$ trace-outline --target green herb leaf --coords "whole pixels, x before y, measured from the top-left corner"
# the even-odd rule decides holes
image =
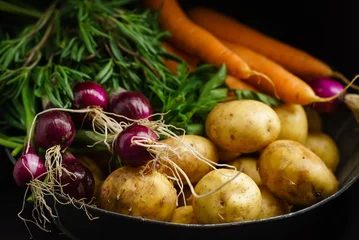
[[[275,106],[281,104],[282,102],[277,99],[270,96],[266,94],[249,90],[237,90],[235,91],[236,97],[236,99],[251,99],[260,101],[270,106]]]

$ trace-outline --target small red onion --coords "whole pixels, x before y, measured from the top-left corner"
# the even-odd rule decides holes
[[[146,96],[139,92],[131,91],[121,91],[113,96],[110,101],[109,106],[109,111],[119,115],[121,115],[134,120],[143,119],[147,118],[148,120],[152,120],[152,107],[149,101]],[[128,122],[125,118],[117,118],[118,121]]]
[[[310,81],[309,84],[312,88],[316,95],[322,98],[326,98],[331,97],[340,93],[341,92],[343,92],[343,94],[343,96],[327,102],[319,102],[312,104],[312,107],[319,112],[331,112],[335,111],[338,105],[344,99],[345,91],[344,93],[343,90],[344,90],[344,86],[339,82],[331,78],[325,77],[321,77],[323,78],[317,78]]]
[[[83,199],[90,200],[93,196],[95,188],[95,181],[92,172],[85,166],[79,162],[79,163],[68,164],[64,164],[63,167],[67,170],[73,174],[67,174],[63,169],[60,181],[61,181],[61,185],[65,185],[62,188],[65,193],[74,198],[78,200]]]
[[[70,164],[74,164],[79,163],[79,162],[73,154],[68,151],[67,151],[63,154],[62,159],[62,164],[66,164],[64,165]]]
[[[60,145],[61,149],[64,149],[69,146],[72,142],[75,136],[76,130],[73,122],[69,114],[65,112],[57,110],[54,110],[41,114],[38,119],[35,127],[34,134],[35,141],[38,146],[44,149],[47,149],[51,147],[56,145]]]
[[[153,130],[145,126],[139,125],[131,125],[122,131],[118,136],[115,143],[115,150],[119,157],[122,162],[131,166],[138,166],[142,165],[148,161],[153,158],[148,151],[146,147],[134,144],[133,140],[147,139],[154,142],[158,140],[157,136]]]
[[[99,84],[95,82],[91,81],[87,81],[83,82],[80,82],[75,85],[73,89],[74,97],[73,103],[73,107],[79,109],[93,107],[98,107],[103,109],[107,108],[108,100],[108,95],[105,89]]]
[[[37,178],[42,181],[45,177],[46,169],[45,165],[44,160],[37,155],[34,151],[30,150],[28,152],[23,154],[16,162],[13,169],[13,177],[18,187],[25,187],[27,183],[36,178]]]

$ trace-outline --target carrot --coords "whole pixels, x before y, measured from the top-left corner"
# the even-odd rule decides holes
[[[349,81],[344,76],[337,72],[334,72],[326,63],[302,50],[289,45],[262,33],[230,17],[211,9],[203,7],[189,9],[188,15],[191,20],[200,26],[206,29],[219,38],[248,47],[259,53],[264,55],[278,63],[291,72],[296,75],[307,81],[315,77],[338,77],[348,83]]]
[[[185,62],[193,67],[200,63],[201,59],[192,55],[188,54],[185,52],[171,45],[170,43],[166,42],[161,42],[162,46],[166,49],[167,52],[179,57],[180,58],[184,60]]]
[[[225,80],[225,84],[229,87],[228,88],[236,90],[251,90],[257,92],[259,91],[254,87],[241,80],[234,77],[228,74]]]
[[[195,70],[196,66],[200,61],[200,59],[194,56],[188,54],[175,47],[169,43],[167,42],[162,42],[163,47],[165,48],[167,52],[172,54],[182,59],[188,64],[189,68],[191,71]],[[249,90],[256,91],[258,90],[243,81],[234,77],[228,74],[225,80],[225,84],[231,89],[240,90]],[[171,72],[175,74],[177,71],[178,62],[171,60],[164,60],[165,65],[171,70]]]
[[[272,80],[275,86],[275,90],[273,87],[266,79],[263,79],[259,76],[253,76],[247,79],[251,85],[254,84],[254,87],[261,91],[269,94],[287,103],[292,103],[306,105],[316,102],[321,102],[330,101],[340,96],[340,94],[334,96],[330,98],[322,98],[316,95],[314,91],[309,84],[287,70],[277,63],[266,57],[246,47],[223,40],[222,43],[228,47],[232,51],[241,56],[244,61],[254,70],[262,72]],[[353,79],[351,83],[355,82]],[[349,84],[346,89],[350,86]]]
[[[229,73],[240,79],[244,79],[256,74],[239,56],[235,54],[226,47],[212,34],[208,31],[192,22],[182,9],[177,0],[144,0],[144,5],[154,11],[159,11],[159,22],[163,30],[168,31],[171,35],[169,39],[170,42],[180,49],[186,52],[197,56],[204,61],[219,67],[225,63]]]
[[[192,71],[193,71],[197,65],[201,60],[198,58],[194,56],[190,55],[185,52],[182,51],[177,48],[176,48],[169,43],[167,42],[161,42],[162,45],[168,53],[172,54],[180,58],[185,62],[186,62],[191,72]],[[177,61],[169,59],[162,59],[164,60],[164,64],[168,67],[171,72],[175,74],[177,73],[177,67],[179,63]]]

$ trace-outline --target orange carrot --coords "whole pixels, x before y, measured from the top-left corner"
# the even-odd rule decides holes
[[[225,84],[229,87],[228,88],[236,90],[251,90],[257,92],[259,91],[254,87],[241,80],[234,77],[228,74],[225,80]]]
[[[223,64],[225,64],[229,73],[240,79],[246,78],[256,74],[239,56],[235,54],[226,47],[212,34],[208,31],[192,22],[182,9],[177,0],[144,0],[145,5],[152,10],[159,10],[159,21],[162,29],[168,31],[171,35],[169,39],[170,42],[180,49],[190,54],[196,55],[205,62],[219,67]]]
[[[275,86],[275,90],[273,87],[266,79],[263,79],[259,76],[255,76],[245,79],[254,85],[259,90],[274,96],[287,103],[292,103],[306,105],[316,102],[320,102],[329,101],[329,98],[321,98],[315,94],[315,93],[308,83],[299,78],[285,69],[280,65],[266,57],[246,47],[223,40],[222,43],[226,45],[229,49],[242,57],[252,69],[263,73],[271,79]]]
[[[259,53],[260,53],[275,61],[294,74],[305,79],[309,79],[320,76],[331,76],[338,75],[327,64],[304,51],[296,48],[264,34],[230,17],[211,9],[203,7],[198,7],[189,10],[188,15],[191,20],[200,26],[206,29],[219,38],[248,47]]]
[[[170,43],[166,42],[161,42],[162,45],[168,53],[172,54],[180,58],[185,62],[186,62],[191,72],[192,71],[193,71],[197,65],[201,60],[198,58],[194,56],[188,54],[171,45]],[[164,64],[169,68],[172,73],[176,74],[177,72],[177,67],[179,63],[177,61],[169,59],[164,59]]]
[[[172,54],[184,60],[185,62],[193,67],[200,63],[200,58],[196,57],[185,52],[171,45],[170,43],[163,41],[162,43],[161,41],[162,46],[166,49],[167,52]]]
[[[200,59],[194,56],[188,54],[180,50],[169,43],[167,42],[162,42],[162,44],[168,53],[170,53],[182,59],[188,64],[189,68],[191,71],[195,70],[196,66],[200,61]],[[231,89],[240,90],[249,90],[256,91],[258,90],[243,81],[234,77],[228,74],[225,80],[225,84]],[[168,60],[164,60],[165,65],[169,68],[172,73],[176,74],[177,70],[178,62],[172,60]]]

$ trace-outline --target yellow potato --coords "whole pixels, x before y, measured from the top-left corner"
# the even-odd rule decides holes
[[[169,152],[168,158],[179,166],[187,175],[191,183],[195,183],[207,173],[213,169],[207,164],[199,159],[187,145],[189,146],[202,156],[209,160],[215,164],[218,163],[218,156],[217,149],[213,142],[206,138],[201,136],[195,135],[180,135],[181,142],[171,138],[159,141],[168,145],[173,149],[175,149],[175,153]],[[164,161],[161,162],[166,165],[164,167],[160,167],[159,171],[173,177],[173,172],[175,169]],[[181,174],[182,183],[187,184],[187,183]]]
[[[261,179],[264,185],[274,194],[278,197],[283,199],[290,204],[295,205],[309,206],[337,192],[338,188],[338,181],[333,173],[318,156],[305,146],[295,141],[289,140],[276,140],[267,146],[261,153],[258,168]]]
[[[190,205],[186,205],[188,206],[181,206],[177,208],[176,209],[172,217],[171,222],[182,224],[197,224],[198,222],[195,215],[193,211],[193,207]]]
[[[253,180],[246,174],[230,169],[220,168],[222,169],[213,170],[205,175],[195,186],[195,192],[202,197],[192,196],[192,204],[195,215],[199,223],[210,224],[232,222],[238,222],[257,219],[261,210],[262,198],[259,188]],[[227,184],[218,190],[225,182]],[[210,193],[210,192],[216,190],[217,188],[217,191]],[[206,196],[202,196],[205,194],[210,194]]]
[[[308,123],[308,132],[322,132],[322,120],[320,115],[318,111],[309,106],[304,107],[304,108],[306,112]]]
[[[312,132],[314,133],[309,133],[307,138],[306,145],[309,149],[310,149],[317,155],[321,158],[328,167],[330,169],[334,172],[336,169],[338,165],[340,160],[340,156],[339,149],[335,141],[328,134],[321,132],[323,133],[317,132],[316,133]]]
[[[271,192],[269,190],[267,187],[263,185],[259,187],[261,191],[262,197],[262,201],[261,212],[258,218],[259,219],[263,219],[278,216],[289,213],[290,211],[290,207],[287,202],[286,202],[282,199],[281,199],[276,196]]]
[[[144,172],[142,167],[136,167],[124,166],[117,169],[110,174],[103,183],[101,187],[98,199],[98,207],[107,210],[128,215],[163,221],[170,221],[177,206],[176,205],[177,194],[173,184],[165,175],[156,171],[146,170]]]
[[[210,139],[219,147],[233,152],[250,153],[258,151],[276,139],[279,135],[281,127],[279,117],[271,107],[259,101],[246,99],[244,100],[235,100],[219,103],[209,112],[205,122],[205,130],[208,137]]]
[[[258,170],[257,166],[258,160],[257,158],[247,156],[243,156],[243,157],[236,158],[236,159],[230,162],[227,163],[234,166],[238,169],[236,170],[241,170],[242,172],[246,174],[253,179],[258,186],[261,185],[262,185],[262,183]]]
[[[302,105],[296,104],[282,104],[273,107],[274,111],[276,112],[279,117],[281,124],[281,130],[279,135],[277,139],[286,139],[296,141],[304,145],[307,137],[308,129],[308,122],[307,118],[306,113]]]

